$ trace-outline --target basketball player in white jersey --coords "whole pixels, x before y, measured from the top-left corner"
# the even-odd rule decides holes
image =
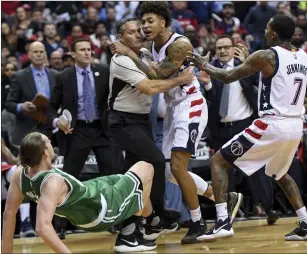
[[[296,184],[287,173],[299,144],[303,129],[304,100],[307,81],[307,54],[302,50],[293,47],[290,42],[295,29],[295,22],[287,16],[276,16],[269,21],[265,33],[267,43],[270,49],[258,51],[249,56],[243,64],[229,71],[213,67],[209,63],[209,54],[205,57],[198,56],[190,52],[189,59],[200,69],[208,73],[212,78],[220,80],[227,84],[261,71],[259,87],[259,119],[255,120],[253,124],[228,142],[213,156],[211,171],[214,195],[216,200],[217,220],[215,226],[207,232],[205,239],[213,239],[223,237],[232,236],[234,233],[228,217],[225,196],[228,183],[227,169],[234,165],[249,175],[266,165],[266,174],[273,177],[279,185],[296,211],[299,218],[299,227],[285,236],[285,240],[307,240],[307,212]]]
[[[188,165],[191,155],[195,150],[207,123],[207,107],[206,102],[200,91],[198,80],[195,78],[193,82],[189,84],[171,89],[165,93],[165,98],[168,105],[166,115],[164,119],[163,148],[162,148],[165,159],[171,162],[167,164],[166,173],[166,177],[172,182],[179,184],[191,213],[192,223],[186,236],[182,239],[181,243],[186,244],[200,242],[206,231],[206,226],[202,219],[197,194],[202,195],[207,191],[208,184],[202,179],[196,175],[187,171]],[[192,50],[192,45],[188,39],[181,35],[172,33],[169,29],[171,22],[171,16],[166,2],[143,2],[141,7],[142,25],[142,29],[148,41],[153,41],[152,46],[153,59],[157,64],[148,66],[142,62],[138,55],[128,48],[121,44],[116,43],[111,46],[112,53],[116,53],[125,54],[133,60],[140,70],[146,73],[150,79],[167,79],[171,77],[177,76],[190,65],[186,60],[187,53]],[[242,194],[238,195],[233,193],[229,202],[232,213],[231,217],[234,217],[242,201]]]

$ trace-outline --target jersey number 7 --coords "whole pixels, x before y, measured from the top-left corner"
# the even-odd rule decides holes
[[[298,101],[302,88],[303,83],[303,79],[301,78],[295,78],[294,81],[294,85],[297,85],[298,86],[296,91],[295,96],[291,104],[292,105],[296,105]]]

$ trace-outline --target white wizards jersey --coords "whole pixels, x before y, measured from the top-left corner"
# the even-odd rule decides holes
[[[169,91],[165,92],[165,98],[166,102],[183,100],[182,99],[184,98],[189,94],[195,93],[199,91],[200,91],[200,85],[196,77],[195,77],[192,83],[188,84],[185,84],[181,86],[178,86],[169,90]],[[185,37],[179,34],[175,33],[173,33],[169,39],[163,46],[158,53],[155,49],[155,44],[153,41],[152,46],[152,52],[153,58],[155,62],[160,62],[164,60],[166,58],[167,54],[167,49],[170,44],[180,37]],[[170,77],[169,78],[177,77],[185,68],[189,67],[190,63],[189,61],[185,60],[179,70]]]
[[[287,117],[301,117],[305,112],[304,103],[304,99],[306,91],[307,79],[307,55],[303,50],[291,51],[279,46],[270,48],[275,53],[276,63],[275,71],[271,77],[262,77],[262,72],[260,75],[260,80],[258,94],[258,101],[259,115],[260,117],[266,114]]]

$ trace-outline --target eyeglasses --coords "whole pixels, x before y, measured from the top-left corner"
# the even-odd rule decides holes
[[[5,71],[14,71],[16,69],[11,68],[9,69],[5,69]]]
[[[223,49],[228,50],[234,46],[231,45],[226,45],[224,46],[216,47],[216,49],[221,51]]]

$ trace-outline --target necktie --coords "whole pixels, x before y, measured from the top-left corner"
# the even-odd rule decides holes
[[[86,120],[92,122],[95,118],[95,107],[94,96],[94,92],[91,86],[91,82],[90,80],[88,71],[84,70],[82,73],[83,77],[84,75],[83,86],[83,96],[84,108],[84,112]]]
[[[230,85],[228,84],[224,84],[223,87],[222,95],[220,104],[219,113],[222,118],[224,118],[226,117],[228,113],[229,101],[230,89]],[[223,67],[223,69],[227,69],[228,65],[226,63]]]

